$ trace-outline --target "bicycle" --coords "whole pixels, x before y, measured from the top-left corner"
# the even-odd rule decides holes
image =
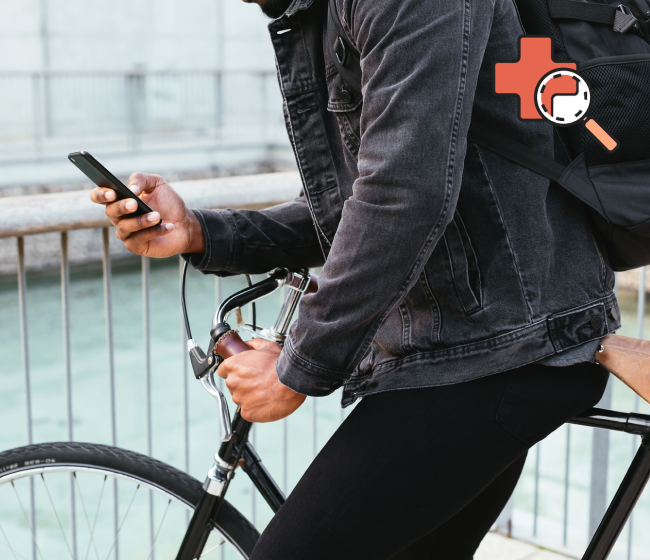
[[[183,274],[181,298],[188,339],[188,349],[194,374],[209,394],[216,399],[219,411],[221,444],[203,485],[190,475],[162,462],[132,451],[96,444],[68,442],[31,445],[0,453],[0,490],[9,489],[14,498],[0,497],[0,543],[14,560],[57,558],[120,558],[192,560],[221,552],[222,558],[232,556],[248,558],[260,536],[255,527],[224,498],[238,466],[246,473],[275,514],[286,500],[283,492],[263,464],[248,438],[252,424],[243,419],[238,408],[231,419],[227,401],[214,377],[221,360],[249,348],[227,321],[235,311],[238,330],[282,344],[302,296],[317,289],[317,279],[306,270],[294,271],[275,269],[267,278],[228,297],[214,313],[207,355],[192,338],[184,298],[187,264]],[[642,436],[642,443],[582,560],[606,560],[650,477],[650,416],[599,409],[592,409],[573,419],[571,423],[632,433]],[[284,285],[289,290],[273,329],[266,329],[244,322],[240,309],[274,292]],[[19,515],[25,523],[7,535],[1,519]],[[51,505],[52,512],[35,511],[36,492],[43,494],[40,499]],[[152,521],[143,536],[141,517],[132,517],[147,509]],[[102,507],[104,497],[112,491],[112,509],[107,513]],[[149,489],[148,500],[136,502],[140,488]],[[157,528],[153,524],[155,505],[163,514]],[[79,524],[88,534],[80,547]],[[55,498],[68,504],[65,511],[55,506]],[[136,545],[130,534],[142,537]],[[52,536],[59,533],[61,538],[55,543]],[[124,540],[130,541],[124,553]]]

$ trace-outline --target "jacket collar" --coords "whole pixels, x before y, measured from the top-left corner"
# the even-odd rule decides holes
[[[309,8],[313,4],[314,0],[294,0],[290,5],[285,12],[282,17],[286,16],[289,17],[293,16],[296,12],[304,10]]]

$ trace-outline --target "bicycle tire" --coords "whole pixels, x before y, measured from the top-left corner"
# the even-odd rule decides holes
[[[195,478],[165,463],[139,453],[123,449],[99,444],[71,442],[59,442],[31,445],[17,448],[0,453],[0,485],[24,476],[33,476],[41,472],[80,469],[85,468],[139,481],[150,488],[182,502],[191,509],[195,508],[202,494],[202,484]],[[235,508],[228,501],[224,501],[215,524],[218,531],[239,553],[244,558],[248,558],[259,537],[259,533],[251,523]]]

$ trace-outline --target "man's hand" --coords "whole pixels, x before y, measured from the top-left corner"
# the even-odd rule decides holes
[[[97,187],[90,193],[92,201],[106,206],[106,214],[117,229],[116,236],[124,242],[127,249],[133,253],[156,258],[168,257],[181,253],[205,253],[205,241],[201,227],[195,214],[185,206],[184,202],[178,195],[160,176],[135,173],[129,179],[129,188],[156,212],[136,217],[128,216],[137,209],[137,202],[131,199],[116,200],[116,194],[112,189]],[[151,223],[156,223],[162,219],[161,225],[152,227]]]
[[[282,349],[278,344],[261,339],[254,339],[246,342],[253,350],[240,353],[225,360],[218,369],[218,375],[225,379],[225,383],[232,396],[234,403],[241,407],[241,415],[246,420],[259,423],[276,421],[288,416],[301,406],[306,397],[293,391],[281,383],[276,372],[276,363]]]

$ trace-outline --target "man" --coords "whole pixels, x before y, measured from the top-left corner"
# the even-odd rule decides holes
[[[93,201],[104,204],[120,238],[132,252],[159,258],[181,253],[199,270],[222,275],[263,272],[278,266],[293,268],[323,266],[318,293],[305,297],[284,349],[270,342],[254,341],[254,350],[227,360],[218,370],[246,419],[263,423],[290,415],[308,396],[324,396],[343,386],[343,405],[364,398],[324,448],[262,536],[253,554],[253,559],[469,559],[507,501],[520,474],[528,448],[602,397],[607,373],[592,362],[598,339],[620,326],[611,270],[605,263],[592,236],[584,207],[553,183],[465,140],[471,118],[496,128],[543,153],[552,154],[551,125],[517,119],[516,99],[491,94],[494,62],[517,59],[517,38],[523,32],[512,0],[444,2],[440,0],[335,0],[338,17],[361,56],[363,95],[356,95],[339,76],[323,36],[328,0],[256,0],[269,16],[287,127],[304,184],[303,194],[292,202],[261,211],[190,211],[160,177],[134,174],[129,186],[156,211],[149,217],[129,218],[134,202],[114,202],[113,192],[95,188]],[[162,226],[146,228],[161,219]]]

